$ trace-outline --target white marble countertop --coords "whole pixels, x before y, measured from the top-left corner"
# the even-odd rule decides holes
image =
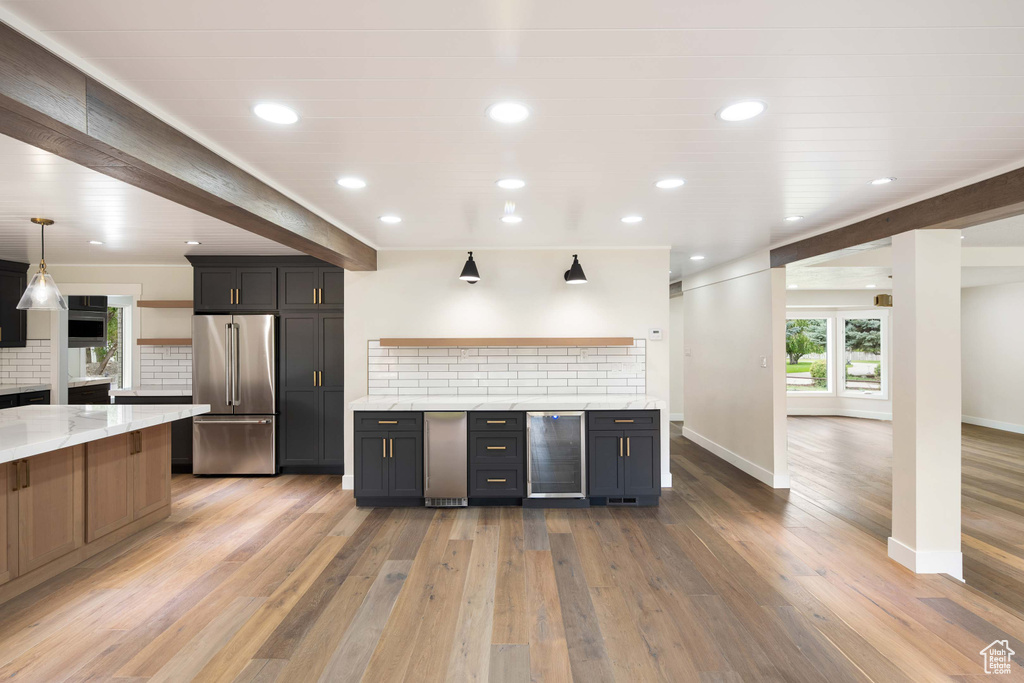
[[[0,464],[91,441],[209,412],[209,405],[83,405],[51,406],[37,405],[0,410]]]
[[[0,395],[5,395],[25,393],[39,391],[46,391],[51,389],[51,384],[0,384]]]
[[[166,386],[156,385],[140,385],[132,388],[116,389],[110,389],[110,395],[116,397],[134,396],[138,397],[147,396],[188,396],[192,395],[192,390],[190,386],[182,385],[170,385]]]
[[[500,411],[556,410],[666,410],[667,401],[647,395],[627,394],[607,394],[571,395],[554,394],[550,395],[409,395],[405,396],[383,395],[368,395],[349,402],[351,409],[358,411],[382,411],[477,410]]]
[[[111,377],[85,376],[81,376],[79,377],[69,377],[68,383],[68,387],[71,388],[83,386],[89,386],[103,384],[108,384],[115,379]]]

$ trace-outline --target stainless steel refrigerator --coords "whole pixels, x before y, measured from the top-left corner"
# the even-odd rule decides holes
[[[276,364],[274,325],[274,315],[193,315],[193,400],[199,404],[210,404],[211,412],[193,419],[193,473],[198,474],[276,474],[275,433],[275,394]]]

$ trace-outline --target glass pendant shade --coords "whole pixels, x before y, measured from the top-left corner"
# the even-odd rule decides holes
[[[569,270],[566,271],[564,277],[565,281],[569,284],[583,284],[587,283],[587,279],[575,253],[573,256],[573,262]]]
[[[68,310],[66,301],[58,289],[51,275],[41,270],[33,275],[26,289],[17,306],[18,310]]]
[[[480,276],[475,262],[473,259],[472,252],[468,252],[469,256],[460,275],[459,279],[474,284],[480,280]]]

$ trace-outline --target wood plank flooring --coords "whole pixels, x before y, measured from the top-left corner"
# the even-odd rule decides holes
[[[962,440],[962,549],[964,557],[964,577],[967,584],[1002,602],[1024,616],[1024,435],[1016,434],[963,423]],[[790,462],[793,492],[812,501],[884,543],[891,532],[891,486],[892,430],[890,422],[842,417],[790,417],[788,421]]]
[[[804,495],[771,490],[690,442],[676,437],[672,443],[674,484],[658,509],[595,508],[587,510],[462,509],[358,509],[338,478],[324,476],[229,479],[173,478],[174,512],[166,521],[0,607],[0,678],[35,681],[405,681],[580,682],[895,681],[966,680],[983,677],[980,650],[995,638],[1007,638],[1018,654],[1010,680],[1024,680],[1024,623],[997,603],[948,578],[916,576],[886,558],[885,546],[871,533]]]

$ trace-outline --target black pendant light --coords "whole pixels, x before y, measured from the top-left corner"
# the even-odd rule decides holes
[[[566,271],[564,277],[565,281],[569,284],[583,284],[587,283],[587,279],[581,266],[578,260],[578,256],[574,253],[573,258],[573,262],[569,270]]]
[[[467,282],[473,284],[480,280],[480,276],[475,262],[473,258],[473,252],[470,251],[468,258],[460,275],[459,279]]]

